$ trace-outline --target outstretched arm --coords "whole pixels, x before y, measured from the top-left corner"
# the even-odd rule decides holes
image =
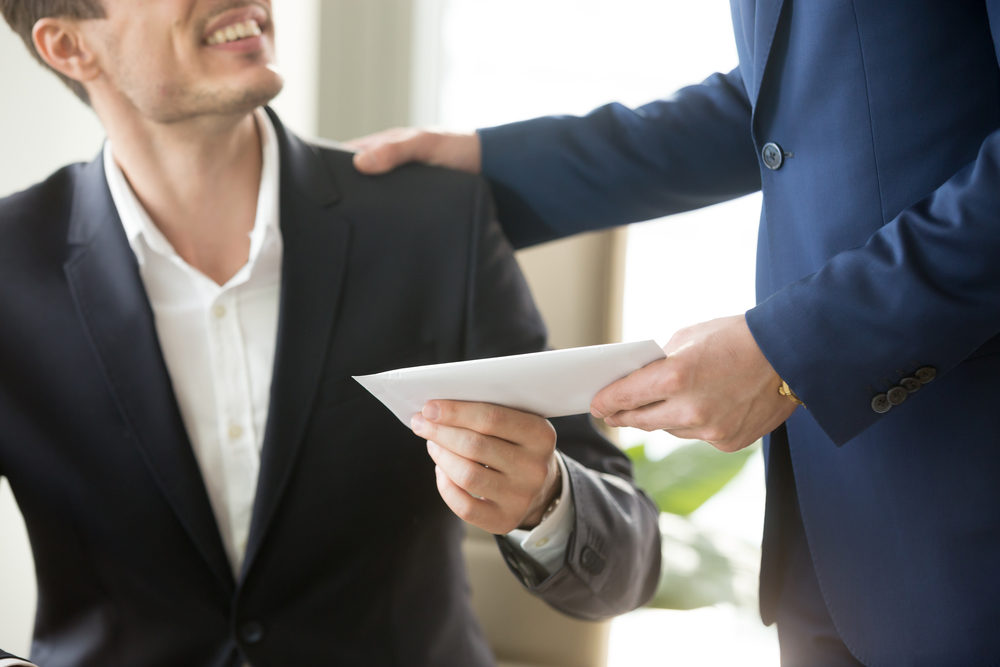
[[[605,105],[584,116],[550,116],[483,129],[472,135],[409,129],[392,130],[351,142],[359,151],[354,164],[365,173],[379,173],[414,160],[482,174],[490,181],[497,202],[501,224],[516,248],[580,232],[655,218],[728,200],[760,189],[759,166],[750,131],[751,109],[738,69],[677,91],[674,95],[633,109],[617,104]]]
[[[415,425],[419,434],[437,444],[430,452],[440,470],[438,485],[443,498],[458,515],[495,533],[536,526],[556,495],[567,489],[574,508],[564,556],[552,568],[542,567],[536,559],[501,535],[497,543],[515,574],[531,590],[564,613],[587,618],[602,618],[630,610],[649,600],[658,582],[660,556],[658,513],[652,501],[635,486],[629,461],[622,451],[599,435],[586,415],[550,420],[511,410],[479,404],[433,401],[438,412],[426,411]],[[509,245],[496,222],[485,186],[477,195],[477,216],[466,289],[465,358],[477,358],[537,351],[545,347],[544,328]],[[560,480],[560,458],[566,473]]]

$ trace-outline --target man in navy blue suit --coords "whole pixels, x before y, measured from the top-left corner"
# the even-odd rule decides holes
[[[612,424],[665,430],[734,451],[765,435],[768,495],[763,542],[761,609],[764,622],[776,621],[784,664],[993,665],[1000,663],[1000,483],[1000,414],[996,379],[1000,368],[1000,2],[993,0],[918,1],[731,0],[739,67],[635,110],[609,104],[583,117],[547,117],[456,136],[404,130],[358,142],[357,168],[375,173],[412,158],[484,173],[498,195],[502,224],[517,246],[584,231],[662,216],[762,190],[756,307],[740,315],[695,325],[676,333],[666,346],[667,357],[606,388],[593,401],[592,412]]]

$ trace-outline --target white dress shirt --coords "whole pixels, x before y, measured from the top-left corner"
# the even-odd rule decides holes
[[[255,115],[262,145],[262,172],[247,264],[221,286],[184,261],[148,216],[114,159],[110,141],[105,143],[103,155],[105,172],[112,198],[139,266],[139,271],[153,312],[157,334],[171,382],[233,573],[239,575],[245,553],[260,465],[260,457],[269,405],[269,396],[276,343],[283,249],[279,218],[279,155],[275,130],[266,113],[259,109]],[[506,536],[551,572],[561,567],[575,515],[565,466],[560,458],[564,484],[559,506],[544,522],[531,531],[514,531]],[[0,658],[0,667],[12,667],[31,663]]]
[[[234,572],[239,573],[245,550],[258,477],[275,350],[282,261],[282,241],[279,223],[279,159],[275,130],[262,110],[255,114],[262,145],[262,173],[247,263],[221,287],[182,259],[144,210],[114,159],[110,141],[104,147],[104,166],[110,190],[130,245],[137,258],[140,273],[153,313],[160,345],[184,423],[200,469],[226,552]]]

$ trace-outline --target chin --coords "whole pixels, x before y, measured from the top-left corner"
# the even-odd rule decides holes
[[[266,85],[262,85],[246,89],[232,101],[234,106],[233,112],[237,112],[243,110],[249,111],[268,103],[276,97],[281,91],[283,87],[283,81],[279,76],[275,80]]]
[[[276,72],[272,75],[239,88],[232,88],[224,90],[174,92],[161,97],[160,101],[149,114],[152,119],[162,123],[176,123],[201,117],[242,115],[270,102],[283,89],[283,80]]]
[[[283,78],[276,70],[269,68],[253,81],[240,88],[222,92],[217,95],[215,100],[219,106],[215,111],[219,113],[249,111],[268,103],[282,91],[284,83]]]

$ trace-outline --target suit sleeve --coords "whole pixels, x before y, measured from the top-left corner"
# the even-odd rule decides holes
[[[552,419],[568,474],[576,510],[575,524],[563,566],[551,575],[503,538],[497,542],[513,572],[527,588],[559,610],[574,616],[591,619],[604,618],[636,608],[652,597],[658,581],[660,564],[660,540],[657,511],[651,500],[634,486],[630,463],[622,451],[596,433],[587,415]],[[498,225],[484,184],[476,194],[476,218],[473,232],[467,308],[466,356],[471,358],[537,351],[545,347],[544,327],[508,243]]]
[[[836,255],[817,272],[776,292],[745,315],[756,341],[773,366],[805,402],[815,420],[835,443],[842,445],[882,417],[870,407],[874,388],[884,388],[902,380],[902,369],[932,368],[938,376],[957,366],[1000,331],[1000,136],[996,130],[983,143],[977,158],[924,199],[907,208],[879,230],[863,246]],[[836,364],[828,351],[820,350],[822,341],[837,341]],[[864,295],[846,300],[844,295]]]
[[[735,198],[760,189],[759,167],[751,136],[751,108],[738,70],[715,75],[700,84],[682,89],[672,96],[634,109],[611,103],[581,117],[565,116],[546,117],[479,130],[483,151],[483,173],[491,183],[505,232],[517,248],[581,232],[659,217]]]
[[[871,407],[872,395],[906,379],[905,374],[923,366],[942,376],[976,352],[995,352],[1000,345],[1000,170],[1000,131],[1000,127],[985,136],[974,159],[928,195],[900,212],[860,247],[835,255],[819,271],[784,288],[747,313],[748,325],[766,357],[808,406],[812,416],[834,442],[842,445],[881,419],[892,419],[892,414],[879,415]],[[1000,58],[1000,0],[987,3],[995,51]],[[835,340],[838,351],[835,362],[816,349],[823,345],[803,343]],[[845,299],[844,294],[864,296]]]

